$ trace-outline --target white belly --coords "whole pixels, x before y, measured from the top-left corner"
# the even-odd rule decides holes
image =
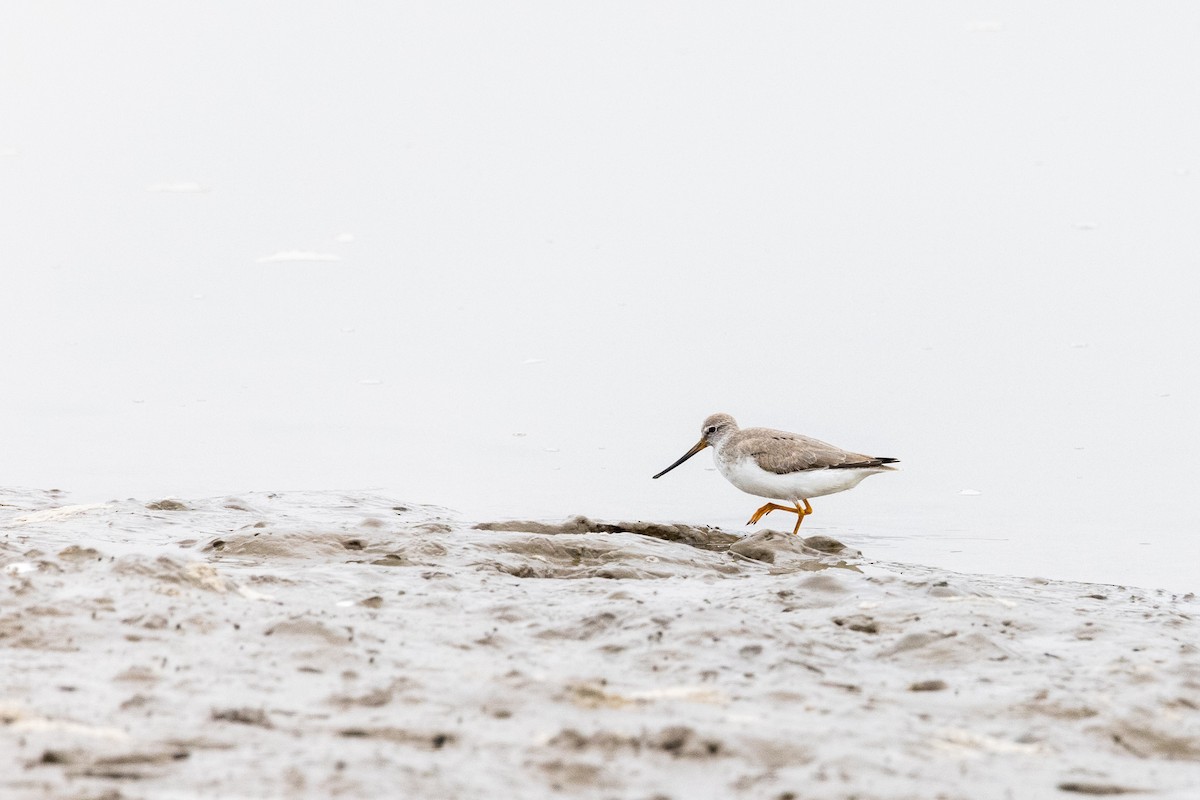
[[[880,467],[816,469],[784,474],[777,474],[761,469],[752,457],[724,463],[714,451],[714,461],[719,472],[731,483],[742,491],[765,498],[792,501],[804,500],[840,492],[854,487],[866,477],[888,470]]]

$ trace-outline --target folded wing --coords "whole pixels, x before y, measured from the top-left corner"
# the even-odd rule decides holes
[[[745,454],[754,458],[759,467],[766,471],[781,474],[819,469],[862,468],[876,467],[890,470],[886,465],[897,462],[896,458],[874,457],[847,451],[816,439],[797,434],[761,428],[742,430],[738,447]]]

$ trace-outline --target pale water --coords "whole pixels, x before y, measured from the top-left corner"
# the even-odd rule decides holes
[[[1184,3],[1100,11],[1090,4],[872,4],[841,8],[610,4],[584,11],[545,3],[516,10],[484,4],[357,8],[320,5],[170,7],[149,3],[104,7],[45,3],[7,8],[0,31],[0,240],[5,387],[0,394],[0,485],[66,489],[69,502],[209,496],[260,489],[362,488],[455,508],[473,518],[588,515],[740,526],[760,502],[724,484],[703,455],[658,481],[649,478],[694,444],[704,415],[726,410],[742,423],[798,430],[847,448],[902,459],[902,470],[817,502],[805,529],[832,534],[873,556],[948,568],[1196,590],[1200,539],[1193,502],[1199,447],[1200,125],[1194,40],[1200,9]]]

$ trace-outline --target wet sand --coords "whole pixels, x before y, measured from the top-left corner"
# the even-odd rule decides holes
[[[59,492],[0,490],[0,753],[0,796],[6,798],[475,797],[1047,798],[1142,793],[1155,798],[1195,798],[1200,784],[1200,603],[1153,589],[957,574],[919,566],[875,561],[848,543],[765,530],[745,538],[710,527],[573,518],[562,523],[465,521],[450,511],[367,494],[326,492],[250,493],[233,497],[71,506]]]

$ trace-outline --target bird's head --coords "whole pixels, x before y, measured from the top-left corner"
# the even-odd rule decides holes
[[[717,413],[711,415],[704,420],[701,427],[702,441],[712,446],[718,446],[728,437],[738,430],[737,423],[731,415],[724,413]]]

